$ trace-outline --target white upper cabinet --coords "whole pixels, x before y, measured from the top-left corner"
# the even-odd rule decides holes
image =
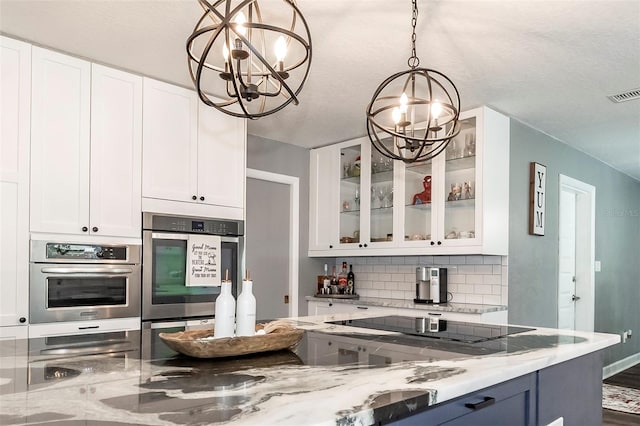
[[[231,117],[199,101],[198,132],[198,195],[205,203],[240,208],[244,208],[245,155],[245,120]]]
[[[143,183],[142,192],[144,197],[181,201],[197,201],[197,167],[198,145],[197,125],[198,121],[198,98],[194,92],[183,88],[144,77],[143,150]]]
[[[124,236],[137,238],[141,237],[141,170],[142,138],[142,77],[92,63],[91,130],[90,217],[91,231],[104,235]]]
[[[28,318],[28,300],[29,224],[28,220],[29,208],[29,169],[30,111],[31,45],[0,36],[0,134],[0,328],[0,340],[3,336],[26,337],[26,327],[5,327],[26,325]]]
[[[244,211],[246,151],[246,120],[229,116],[203,104],[193,91],[145,77],[144,82],[143,182],[142,186],[143,210],[239,219],[243,219]]]
[[[362,138],[312,150],[310,169],[310,231],[309,256],[456,254],[483,254],[506,255],[508,251],[509,137],[509,118],[484,107],[461,113],[461,131],[443,153],[428,161],[406,164],[400,161],[392,161],[372,150],[369,138]]]
[[[31,231],[35,232],[141,238],[140,218],[142,85],[141,77],[90,63],[86,61],[34,47],[33,51],[31,173]]]
[[[89,226],[89,164],[90,142],[90,78],[91,68],[89,62],[33,46],[32,57],[32,98],[31,183],[31,231],[73,234],[88,232]]]

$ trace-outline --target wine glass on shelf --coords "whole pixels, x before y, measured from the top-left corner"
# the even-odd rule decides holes
[[[386,195],[385,187],[383,185],[379,185],[376,190],[376,193],[379,200],[379,208],[387,207],[385,202],[384,204],[384,200]]]

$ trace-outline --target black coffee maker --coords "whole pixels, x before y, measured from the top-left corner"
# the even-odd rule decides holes
[[[430,304],[442,304],[447,302],[447,268],[427,267],[417,267],[416,272],[416,297],[413,303]]]

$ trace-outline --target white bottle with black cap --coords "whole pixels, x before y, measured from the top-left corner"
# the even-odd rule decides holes
[[[241,294],[238,297],[237,304],[236,327],[236,336],[254,336],[256,332],[255,330],[256,318],[256,301],[255,297],[252,293],[252,287],[253,281],[250,280],[249,272],[247,271],[245,279],[243,282]]]

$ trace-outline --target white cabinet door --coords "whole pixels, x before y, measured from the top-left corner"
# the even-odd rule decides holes
[[[197,191],[198,201],[208,204],[240,208],[244,208],[246,162],[245,158],[246,130],[246,120],[229,116],[199,101],[198,130],[198,182]]]
[[[310,151],[310,175],[309,212],[310,216],[309,227],[309,251],[327,251],[337,246],[338,238],[338,201],[336,190],[338,186],[339,169],[338,153],[335,146],[314,149]]]
[[[198,98],[195,92],[179,87],[144,77],[143,82],[144,86],[143,99],[144,106],[143,115],[143,145],[142,196],[167,200],[197,202],[197,155]]]
[[[29,170],[31,45],[4,37],[0,37],[0,117],[0,283],[0,327],[4,327],[0,332],[0,336],[20,336],[27,332],[25,327],[8,328],[3,326],[26,325],[28,310],[28,295],[29,229],[28,215],[29,209]]]
[[[32,57],[31,178],[31,232],[78,233],[89,232],[89,199],[90,101],[90,63],[82,60],[39,48],[33,46]]]
[[[94,234],[140,238],[141,232],[141,161],[142,139],[142,77],[94,64],[92,69],[91,120],[91,165],[90,188],[90,232]]]

